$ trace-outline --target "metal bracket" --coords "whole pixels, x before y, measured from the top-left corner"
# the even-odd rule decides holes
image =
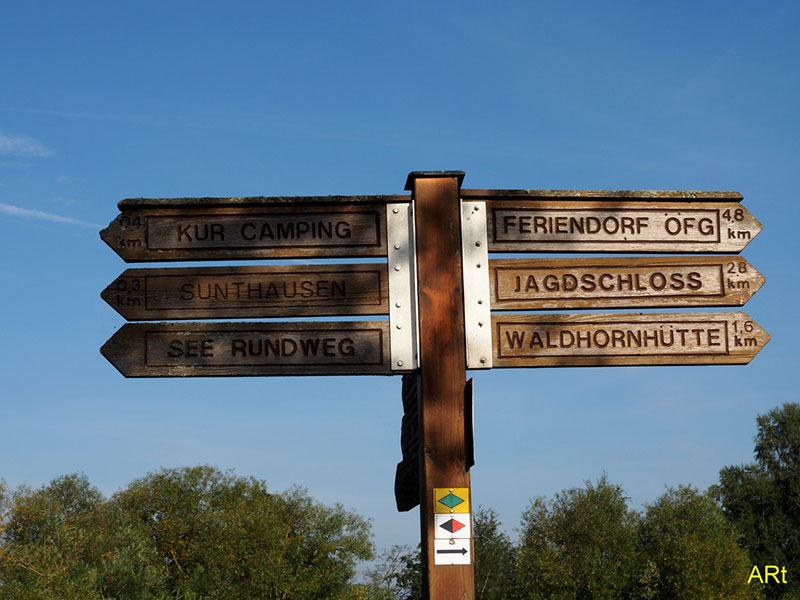
[[[492,368],[492,348],[489,269],[488,256],[486,203],[477,201],[461,201],[461,211],[463,289],[466,343],[466,360],[468,369],[485,369]]]
[[[419,368],[419,349],[415,231],[413,207],[413,203],[391,203],[386,205],[387,219],[389,302],[391,365],[392,371],[409,371]]]

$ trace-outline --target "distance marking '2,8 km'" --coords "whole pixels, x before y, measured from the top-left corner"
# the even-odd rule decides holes
[[[733,202],[716,202],[592,201],[508,200],[494,199],[488,202],[488,248],[490,252],[603,252],[738,253],[761,231],[762,226],[741,204]]]
[[[745,260],[737,257],[688,256],[684,257],[624,257],[545,259],[489,259],[491,306],[492,310],[525,310],[595,308],[717,306],[743,306],[764,283],[764,276]]]
[[[528,315],[492,314],[493,367],[613,366],[654,365],[746,364],[765,346],[771,337],[744,312],[728,313],[606,314],[544,314]]]

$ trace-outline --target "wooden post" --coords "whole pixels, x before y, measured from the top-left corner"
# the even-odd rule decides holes
[[[423,577],[423,598],[429,600],[474,599],[474,578],[471,540],[461,541],[468,550],[469,564],[436,564],[434,497],[434,489],[470,489],[470,475],[466,468],[467,454],[464,415],[464,397],[466,369],[460,222],[460,186],[465,173],[458,171],[439,172],[411,172],[405,188],[411,190],[415,201],[419,310],[420,351],[419,410],[421,432],[420,473],[420,506]],[[461,515],[469,520],[471,514]],[[441,554],[439,563],[447,554]]]

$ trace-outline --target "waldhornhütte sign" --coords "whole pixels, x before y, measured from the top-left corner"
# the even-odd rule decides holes
[[[615,314],[491,313],[495,311],[714,307],[743,306],[764,283],[764,276],[738,254],[762,229],[733,192],[462,190],[463,171],[411,172],[405,187],[412,195],[325,197],[136,199],[119,202],[121,213],[100,235],[126,262],[264,259],[385,257],[385,263],[263,264],[258,266],[127,269],[101,293],[104,300],[128,320],[145,322],[124,325],[100,350],[127,377],[403,374],[402,460],[397,467],[395,490],[399,510],[420,506],[425,599],[474,598],[469,469],[473,463],[471,389],[466,380],[466,368],[633,365],[745,364],[770,340],[768,334],[744,312]],[[490,259],[488,252],[701,253],[705,256],[666,256]],[[389,315],[376,321],[157,323],[146,321],[327,316]]]

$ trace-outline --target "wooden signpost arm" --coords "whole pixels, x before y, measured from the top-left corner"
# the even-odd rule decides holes
[[[466,446],[464,420],[464,394],[466,371],[462,276],[459,190],[464,172],[449,171],[445,172],[414,172],[409,175],[407,186],[413,193],[416,216],[420,341],[420,407],[421,429],[420,486],[421,529],[423,572],[423,598],[429,600],[474,599],[474,578],[471,547],[469,564],[436,564],[434,498],[434,488],[470,488],[470,475],[466,468]]]

